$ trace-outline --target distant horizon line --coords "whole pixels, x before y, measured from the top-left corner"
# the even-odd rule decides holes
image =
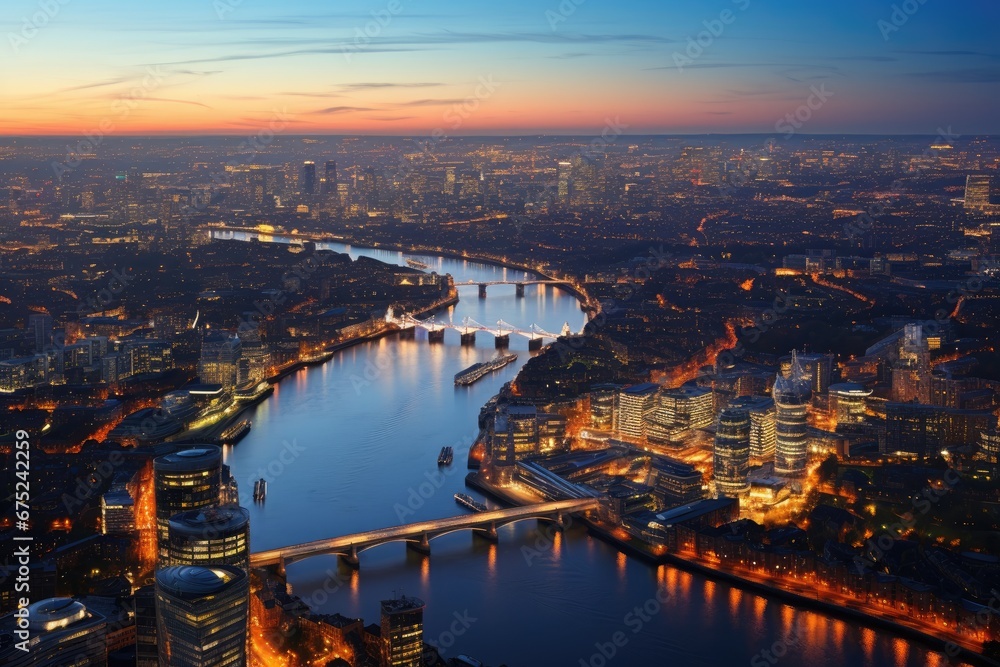
[[[830,132],[822,133],[796,132],[793,136],[771,132],[683,132],[623,133],[617,136],[637,138],[668,137],[769,137],[787,141],[798,138],[841,137],[865,137],[906,138],[941,137],[941,131],[933,133]],[[435,137],[429,133],[378,134],[374,133],[315,133],[305,134],[287,133],[275,134],[275,138],[425,138],[440,141],[453,139],[506,138],[592,138],[601,136],[593,133],[582,134],[559,132],[528,132],[509,134],[458,134]],[[102,141],[107,140],[131,138],[188,138],[253,136],[254,132],[227,132],[214,131],[185,133],[170,132],[156,133],[115,133],[102,135],[98,132],[65,134],[0,134],[0,140],[33,139],[73,139],[95,134],[100,136]],[[972,133],[954,136],[954,140],[990,138],[1000,137],[1000,133]]]

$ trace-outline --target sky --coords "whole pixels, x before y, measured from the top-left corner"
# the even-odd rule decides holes
[[[959,135],[1000,134],[1000,1],[984,0],[505,0],[491,2],[426,0],[2,0],[0,14],[0,135],[161,134],[251,134],[268,128],[300,134],[445,135],[562,134],[595,135],[614,127],[629,134],[776,133],[793,126],[800,133],[936,134],[944,127]]]

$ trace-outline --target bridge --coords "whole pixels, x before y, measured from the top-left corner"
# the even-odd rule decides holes
[[[390,308],[386,315],[386,321],[397,326],[404,335],[412,336],[417,328],[427,330],[429,342],[443,342],[444,332],[449,329],[460,332],[462,345],[475,345],[476,332],[485,332],[493,335],[497,349],[508,347],[511,334],[520,335],[529,339],[529,350],[541,349],[545,339],[555,340],[562,336],[573,335],[568,323],[564,323],[561,333],[547,332],[535,323],[526,328],[521,328],[499,319],[495,327],[482,324],[469,317],[463,318],[460,324],[449,322],[439,322],[433,317],[423,320],[406,313],[396,314],[394,309]]]
[[[525,297],[525,285],[561,285],[565,286],[572,285],[572,281],[566,280],[547,279],[520,280],[475,281],[471,280],[463,282],[454,282],[455,287],[478,285],[479,289],[479,298],[484,299],[487,297],[487,288],[490,286],[503,285],[516,285],[515,293],[516,297]]]
[[[393,542],[404,542],[408,548],[424,554],[430,554],[430,542],[438,537],[462,531],[468,531],[492,541],[498,540],[497,530],[504,526],[527,520],[548,521],[561,528],[565,526],[569,515],[596,509],[599,502],[597,497],[549,502],[507,509],[495,510],[380,529],[339,537],[253,553],[250,557],[251,567],[274,567],[283,572],[288,565],[316,556],[327,555],[337,555],[352,567],[359,568],[359,554],[372,548]]]

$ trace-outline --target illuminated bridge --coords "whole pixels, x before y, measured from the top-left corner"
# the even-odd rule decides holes
[[[478,281],[454,282],[455,287],[464,286],[478,285],[479,289],[479,298],[487,298],[487,287],[497,285],[516,285],[515,296],[524,298],[526,285],[551,285],[572,286],[572,282],[568,280],[544,279],[535,279],[533,280],[509,280],[487,281]]]
[[[526,520],[548,521],[560,527],[565,526],[569,515],[596,509],[599,501],[595,497],[542,503],[521,507],[489,511],[374,530],[355,534],[253,553],[250,557],[251,567],[276,567],[282,572],[287,565],[316,556],[327,555],[337,555],[353,567],[359,567],[359,553],[375,547],[394,542],[403,542],[410,548],[421,553],[430,554],[430,540],[446,535],[462,531],[470,531],[492,541],[497,540],[497,531],[500,527]]]
[[[450,329],[460,332],[462,345],[474,345],[476,332],[485,332],[494,335],[496,348],[508,347],[511,334],[520,335],[529,339],[529,350],[541,349],[544,339],[555,340],[561,336],[573,335],[569,325],[565,323],[560,333],[549,332],[534,324],[526,328],[521,328],[499,319],[495,326],[488,326],[475,321],[469,317],[463,318],[460,324],[449,322],[440,322],[433,318],[422,320],[405,313],[397,314],[391,307],[386,314],[386,321],[397,326],[404,335],[412,336],[417,328],[427,330],[429,342],[441,342],[444,338],[444,331]]]

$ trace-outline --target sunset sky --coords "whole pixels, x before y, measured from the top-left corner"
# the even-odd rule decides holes
[[[900,133],[935,134],[942,126],[964,135],[1000,132],[1000,46],[997,42],[1000,3],[990,0],[911,0],[895,3],[876,0],[802,1],[763,0],[667,1],[617,0],[504,0],[500,2],[459,2],[452,0],[281,0],[4,0],[0,8],[3,42],[0,46],[0,135],[77,134],[105,127],[118,134],[179,133],[242,133],[262,128],[280,111],[296,133],[419,134],[441,128],[449,134],[597,133],[615,117],[633,133],[774,132],[777,121],[806,103],[814,86],[828,98],[811,110],[801,132]],[[687,41],[704,31],[699,54]]]

